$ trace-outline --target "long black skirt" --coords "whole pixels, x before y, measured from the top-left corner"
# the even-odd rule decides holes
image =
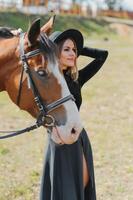
[[[95,185],[94,172],[92,152],[91,145],[87,135],[86,131],[83,129],[78,140],[78,141],[71,145],[64,145],[60,146],[55,144],[50,138],[47,151],[45,158],[44,169],[43,171],[40,195],[40,200],[96,200],[96,194]],[[83,183],[83,153],[84,151],[85,158],[86,160],[89,173],[89,182],[85,189],[84,190]]]

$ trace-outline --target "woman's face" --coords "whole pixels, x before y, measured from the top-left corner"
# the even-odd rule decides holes
[[[77,55],[76,54],[76,48],[72,40],[70,39],[66,39],[64,43],[63,44],[60,55],[60,61],[61,69],[64,70],[68,68],[69,67],[74,67],[76,62]]]

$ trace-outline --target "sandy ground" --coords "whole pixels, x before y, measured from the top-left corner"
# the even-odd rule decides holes
[[[86,44],[92,47],[105,48],[109,50],[109,56],[107,61],[98,74],[85,85],[83,89],[83,104],[81,110],[81,116],[84,126],[88,132],[92,145],[94,158],[95,172],[97,191],[97,200],[133,200],[133,158],[132,154],[133,150],[133,105],[132,101],[133,97],[133,61],[132,57],[133,47],[133,42],[132,38],[124,37],[119,38],[111,38],[107,41],[95,39],[88,40]],[[14,138],[2,141],[0,141],[0,200],[39,200],[39,192],[41,175],[43,164],[44,153],[46,148],[47,138],[46,132],[41,127],[39,130]],[[34,122],[34,120],[26,113],[19,111],[17,107],[11,103],[5,94],[1,93],[0,96],[0,129],[15,129],[22,128]],[[82,59],[78,62],[85,64],[89,59]]]

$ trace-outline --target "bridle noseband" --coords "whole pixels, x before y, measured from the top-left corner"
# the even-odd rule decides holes
[[[44,50],[41,48],[31,51],[27,53],[24,52],[24,33],[21,33],[20,36],[20,58],[22,62],[22,70],[20,79],[19,88],[17,99],[17,105],[19,106],[21,95],[22,83],[23,75],[24,71],[27,75],[28,80],[29,84],[34,96],[34,100],[38,108],[39,112],[37,119],[36,124],[34,125],[18,131],[5,131],[11,134],[0,136],[0,139],[3,139],[11,137],[24,133],[28,131],[28,132],[41,126],[49,127],[53,127],[56,126],[54,116],[47,114],[51,111],[68,101],[71,100],[75,101],[75,100],[72,94],[69,95],[65,97],[58,99],[58,100],[46,105],[43,101],[41,96],[33,79],[30,69],[30,67],[27,60],[37,55],[41,54]],[[4,131],[0,131],[1,132],[6,132]]]

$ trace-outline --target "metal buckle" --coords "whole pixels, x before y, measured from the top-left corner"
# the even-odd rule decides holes
[[[42,116],[42,120],[43,122],[45,127],[51,127],[55,126],[55,120],[53,116],[51,115],[47,115],[43,117]]]

